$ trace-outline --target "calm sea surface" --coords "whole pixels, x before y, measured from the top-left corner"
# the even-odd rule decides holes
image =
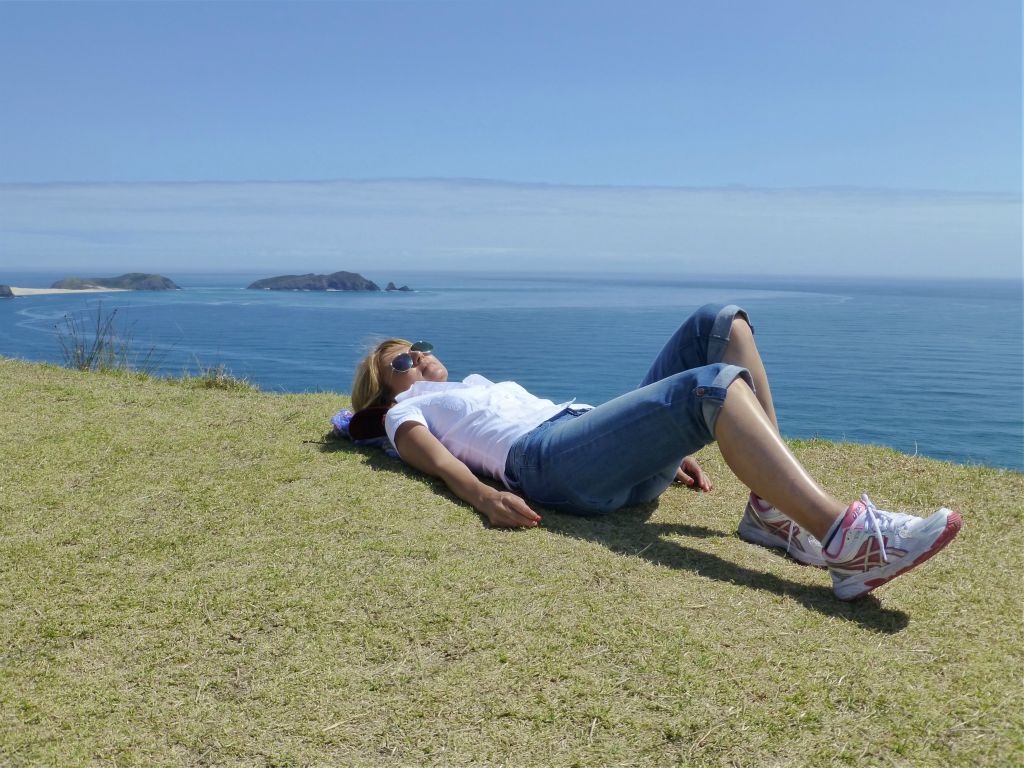
[[[119,325],[139,351],[155,350],[162,374],[173,375],[220,363],[269,392],[348,391],[355,363],[373,342],[391,335],[430,340],[454,379],[477,371],[494,380],[513,378],[540,397],[600,403],[634,387],[666,339],[691,310],[709,301],[738,303],[749,311],[770,378],[784,434],[879,444],[942,459],[1024,470],[1024,352],[1021,283],[1012,281],[954,281],[637,278],[607,275],[567,276],[430,273],[365,274],[382,285],[391,280],[413,286],[415,293],[337,293],[248,291],[243,287],[266,274],[168,274],[183,291],[39,296],[0,300],[0,354],[32,360],[62,362],[56,331],[66,316],[116,310]],[[65,274],[3,272],[0,281],[23,287],[45,287]]]

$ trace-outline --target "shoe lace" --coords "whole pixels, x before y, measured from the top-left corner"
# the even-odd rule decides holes
[[[797,534],[798,528],[797,524],[791,521],[789,527],[787,539],[787,543],[786,552],[787,556],[789,555],[791,550],[793,541]]]
[[[888,563],[884,537],[882,529],[889,526],[882,524],[883,517],[870,499],[866,494],[862,494],[861,499],[865,507],[866,525],[866,529],[874,535],[880,547],[880,553],[883,561]]]

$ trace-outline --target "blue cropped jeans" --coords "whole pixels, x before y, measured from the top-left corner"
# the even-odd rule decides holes
[[[747,314],[736,305],[705,305],[688,318],[665,345],[637,389],[590,410],[567,409],[520,438],[511,449],[505,467],[509,486],[543,507],[580,514],[597,514],[656,499],[673,481],[683,458],[715,440],[715,424],[730,384],[741,375],[753,389],[753,380],[745,368],[721,363],[735,316]]]

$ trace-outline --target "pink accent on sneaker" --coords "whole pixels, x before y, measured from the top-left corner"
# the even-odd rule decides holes
[[[772,505],[751,492],[745,511],[738,528],[738,535],[745,541],[767,547],[782,549],[789,556],[800,563],[817,567],[825,567],[826,563],[821,554],[821,546],[814,537],[772,506]]]
[[[842,552],[850,535],[865,530],[864,515],[865,505],[858,501],[850,505],[845,513],[838,530],[823,553],[828,560],[830,566],[856,570],[863,570],[888,562],[887,553],[883,549],[883,544],[875,537],[866,539],[856,551],[841,561],[836,559]],[[896,554],[902,557],[906,553],[899,549]]]
[[[956,536],[963,524],[959,514],[943,507],[925,520],[915,516],[878,510],[866,495],[850,505],[824,554],[832,576],[834,591],[840,599],[851,600],[862,596],[931,558]]]
[[[951,511],[948,517],[946,526],[942,533],[929,550],[928,550],[913,563],[891,575],[886,579],[875,579],[865,583],[873,589],[926,561],[943,549],[959,532],[962,526],[962,518],[958,513]]]

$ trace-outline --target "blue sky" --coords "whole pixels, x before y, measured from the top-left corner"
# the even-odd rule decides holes
[[[600,223],[607,248],[600,265],[686,266],[720,237],[731,245],[719,271],[736,272],[757,261],[758,244],[774,243],[770,272],[844,273],[850,262],[835,255],[862,247],[868,273],[915,270],[962,275],[967,259],[981,275],[1020,275],[1021,9],[1011,1],[725,2],[432,2],[286,3],[0,3],[0,199],[0,266],[95,264],[104,241],[124,244],[125,263],[163,240],[167,251],[241,268],[253,245],[228,225],[241,213],[234,208],[219,232],[203,201],[224,200],[224,182],[244,183],[249,215],[267,218],[258,242],[272,255],[301,250],[290,223],[295,209],[323,197],[324,187],[279,182],[373,179],[408,180],[374,187],[375,220],[387,219],[389,253],[378,251],[381,232],[366,224],[348,239],[332,223],[339,211],[362,207],[360,185],[334,185],[332,201],[305,211],[306,234],[322,229],[341,260],[392,258],[399,266],[466,266],[446,253],[486,247],[573,269],[587,262],[570,229]],[[474,186],[464,181],[451,206],[432,206],[454,187],[442,181],[427,195],[424,179],[486,179],[509,183],[487,186],[492,219],[467,216]],[[151,228],[94,213],[99,200],[113,207],[141,196],[164,212]],[[558,208],[559,202],[586,215],[522,219],[511,206]],[[309,252],[310,269],[335,257]],[[431,249],[420,246],[429,212]],[[628,209],[616,230],[608,211]],[[811,245],[798,228],[813,219]],[[516,235],[521,224],[533,226],[533,239]],[[170,197],[166,183],[189,182]],[[774,217],[756,213],[767,198]],[[936,266],[935,239],[946,245]],[[702,229],[687,241],[688,221]]]

